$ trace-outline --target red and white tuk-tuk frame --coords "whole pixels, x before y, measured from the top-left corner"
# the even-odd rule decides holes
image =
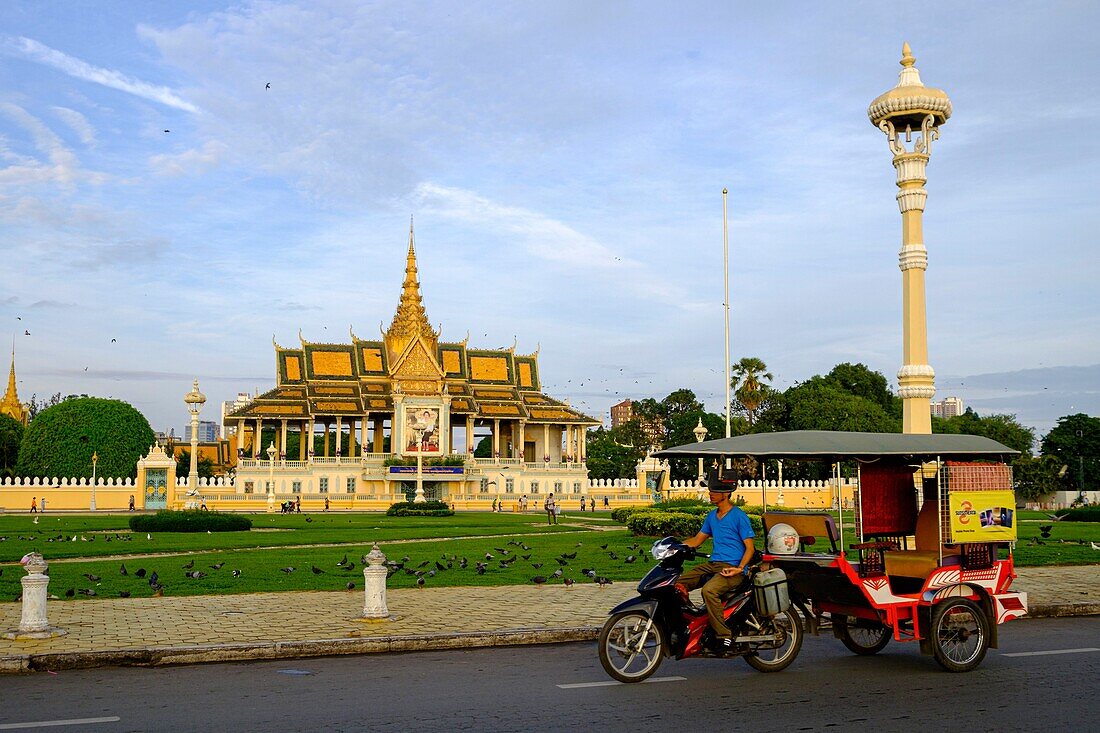
[[[855,506],[848,512],[838,498],[839,525],[828,512],[764,511],[765,534],[781,523],[790,526],[799,537],[798,547],[782,553],[767,551],[763,537],[758,541],[767,563],[787,573],[790,596],[813,634],[830,625],[833,632],[851,651],[863,655],[876,654],[892,640],[916,643],[948,671],[969,671],[979,665],[989,647],[997,648],[997,625],[1027,614],[1027,594],[1009,589],[1015,576],[1012,552],[1017,537],[1011,467],[1003,462],[1017,452],[991,439],[965,435],[917,435],[794,431],[748,435],[682,446],[657,453],[662,458],[712,458],[725,467],[735,458],[829,461],[838,480],[841,461],[855,461],[859,477]],[[845,524],[850,524],[857,539],[846,553],[841,541]],[[999,550],[1007,548],[1007,558],[998,558]]]

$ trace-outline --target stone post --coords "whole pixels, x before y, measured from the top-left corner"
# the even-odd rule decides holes
[[[388,620],[390,616],[387,606],[386,593],[387,568],[384,564],[386,558],[376,543],[370,553],[366,555],[367,565],[363,570],[365,599],[362,618],[370,620]]]
[[[21,618],[18,631],[5,634],[8,639],[28,638],[33,639],[48,638],[65,634],[63,630],[50,627],[47,618],[47,604],[49,576],[45,574],[48,566],[42,555],[35,552],[25,556],[22,562],[28,574],[20,580],[23,588]]]

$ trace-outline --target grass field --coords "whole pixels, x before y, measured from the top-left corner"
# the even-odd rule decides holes
[[[95,598],[118,597],[121,591],[140,598],[154,594],[147,580],[155,570],[167,596],[302,590],[343,590],[350,581],[360,591],[363,581],[361,558],[376,541],[390,560],[404,562],[404,568],[388,579],[389,588],[415,587],[417,577],[405,571],[423,570],[426,586],[481,586],[531,583],[534,576],[546,576],[552,584],[570,578],[579,584],[594,582],[580,571],[589,568],[617,583],[636,583],[652,564],[644,554],[653,538],[636,538],[604,514],[563,513],[560,525],[546,526],[543,514],[514,515],[483,512],[439,518],[396,518],[373,514],[253,515],[253,532],[202,534],[171,533],[129,534],[126,515],[74,516],[43,515],[36,526],[28,515],[0,517],[0,602],[14,600],[21,592],[19,558],[36,549],[50,562],[50,592],[62,598],[85,599],[82,591],[94,590]],[[1100,564],[1100,553],[1088,543],[1100,543],[1100,524],[1052,522],[1042,513],[1021,513],[1016,559],[1018,565]],[[1040,540],[1040,526],[1052,525],[1049,539]],[[205,577],[188,578],[186,572],[205,572]],[[345,556],[353,568],[337,565]],[[478,561],[485,564],[484,574],[475,570]],[[459,567],[464,556],[468,567]],[[560,568],[561,578],[551,577]],[[136,575],[143,568],[145,579]]]

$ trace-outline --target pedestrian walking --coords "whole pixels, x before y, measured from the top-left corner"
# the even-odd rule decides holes
[[[296,513],[301,513],[301,507],[300,496],[295,498],[295,509]]]
[[[329,497],[326,497],[324,503],[324,512],[328,512],[330,507]]]
[[[547,520],[548,524],[557,524],[557,512],[556,514],[557,506],[553,492],[551,492],[544,502],[544,509],[547,514]]]
[[[520,508],[523,513],[526,513],[528,509],[528,498],[526,494],[521,496],[520,504]]]
[[[135,496],[131,494],[129,497],[128,511],[135,511]]]
[[[594,513],[596,506],[596,502],[594,498],[595,497],[590,497],[590,511]]]
[[[42,499],[40,509],[40,513],[45,513],[47,504],[47,500],[45,496]]]
[[[585,512],[586,508],[586,502],[583,496],[580,500],[580,510],[582,513]]]
[[[32,500],[30,509],[30,513],[38,514],[37,497],[32,497]]]
[[[496,498],[492,499],[491,510],[494,513],[498,512],[497,511],[497,503],[498,503]]]
[[[603,498],[603,504],[604,508],[608,508],[609,506],[609,500],[608,496],[605,495]]]

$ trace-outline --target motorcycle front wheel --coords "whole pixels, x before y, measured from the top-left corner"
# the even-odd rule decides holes
[[[753,644],[753,649],[745,655],[746,662],[755,669],[762,672],[775,672],[783,670],[793,662],[800,650],[803,639],[803,630],[799,616],[792,609],[760,620],[758,629],[745,630],[749,633],[761,635],[775,635],[775,641]]]
[[[651,676],[659,667],[663,657],[664,641],[660,625],[650,622],[650,617],[641,611],[629,610],[614,615],[603,625],[598,640],[599,659],[604,669],[612,678],[625,683],[641,682]]]

